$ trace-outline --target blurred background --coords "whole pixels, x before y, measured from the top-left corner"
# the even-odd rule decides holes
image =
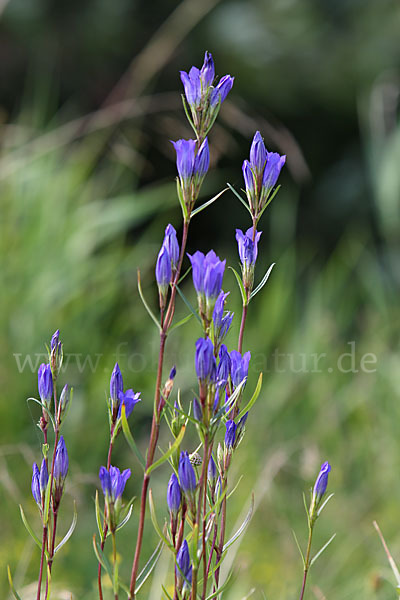
[[[9,597],[5,566],[9,563],[23,600],[31,599],[40,557],[22,525],[17,504],[22,503],[29,520],[38,532],[39,520],[30,489],[32,462],[41,460],[37,406],[25,400],[38,394],[36,372],[54,330],[60,328],[67,360],[59,383],[73,385],[75,394],[64,432],[71,461],[61,530],[68,529],[75,497],[79,511],[76,531],[54,566],[54,598],[96,599],[96,567],[91,538],[95,532],[94,499],[99,465],[106,463],[107,438],[106,395],[113,366],[118,359],[126,385],[143,394],[130,425],[144,453],[150,420],[157,353],[157,334],[138,297],[135,271],[141,269],[145,296],[155,309],[157,301],[153,266],[168,221],[180,231],[180,214],[175,187],[175,156],[170,141],[191,135],[181,104],[179,70],[202,65],[205,49],[213,53],[217,75],[232,74],[236,82],[210,135],[212,165],[202,191],[205,201],[230,183],[241,190],[241,167],[256,129],[260,129],[268,149],[287,155],[279,193],[262,218],[256,280],[260,280],[271,262],[277,263],[267,285],[252,304],[243,347],[253,352],[246,395],[250,397],[260,371],[264,371],[264,384],[233,466],[232,483],[245,473],[230,504],[228,528],[235,530],[248,509],[252,489],[256,495],[256,510],[250,525],[227,559],[236,573],[226,599],[254,598],[289,599],[299,595],[302,568],[292,529],[304,546],[307,534],[302,494],[310,488],[324,459],[333,465],[328,489],[335,493],[316,529],[315,551],[336,531],[337,537],[312,570],[308,599],[395,599],[394,579],[371,521],[377,518],[394,556],[400,561],[399,357],[400,83],[400,8],[397,0],[279,0],[186,0],[182,1],[98,0],[0,0],[0,432],[0,597]],[[228,192],[192,221],[188,251],[213,249],[237,268],[235,229],[249,227],[248,214],[232,193]],[[188,403],[195,383],[192,349],[199,332],[194,324],[171,333],[165,368],[178,364],[177,386]],[[140,494],[140,470],[123,439],[118,440],[114,462],[134,470],[126,494]],[[224,290],[231,290],[227,306],[237,314],[227,345],[236,348],[241,301],[231,271],[226,272]],[[137,520],[136,513],[121,534],[122,575],[128,579]],[[166,515],[165,496],[169,473],[167,468],[158,470],[151,482],[160,520]],[[157,599],[167,564],[167,554],[142,596]],[[157,540],[149,522],[143,557],[150,554]],[[189,280],[183,288],[193,303],[194,294]],[[160,443],[166,448],[169,434],[164,430]],[[187,309],[179,302],[178,317]]]

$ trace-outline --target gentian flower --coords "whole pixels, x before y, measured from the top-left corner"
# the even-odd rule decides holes
[[[170,257],[172,270],[176,270],[179,259],[180,250],[175,229],[170,223],[165,230],[165,235],[164,239],[163,244],[167,250],[169,257]]]
[[[180,508],[181,502],[181,491],[178,480],[174,472],[172,474],[168,484],[167,495],[167,503],[170,513],[175,517]]]
[[[183,84],[185,93],[186,99],[190,107],[196,108],[200,105],[201,99],[201,91],[200,70],[193,66],[187,74],[185,71],[180,71],[181,80]]]
[[[125,414],[127,419],[128,419],[133,410],[134,406],[141,401],[140,393],[134,393],[132,389],[128,389],[126,392],[120,391],[118,394],[119,402],[119,406],[117,418],[118,420],[121,416],[121,412],[122,404],[124,404],[125,408]]]
[[[330,466],[329,462],[324,462],[321,466],[320,472],[315,483],[313,491],[313,497],[317,503],[321,500],[326,491],[328,482],[328,475],[331,470],[331,466]]]
[[[196,153],[196,141],[192,139],[187,140],[181,139],[175,142],[172,142],[175,148],[177,157],[177,167],[179,178],[180,190],[184,203],[191,209],[200,191],[200,187],[209,167],[209,149],[207,137],[205,138]]]
[[[44,458],[42,461],[39,477],[39,483],[41,496],[45,493],[47,487],[48,479],[48,472],[46,462]]]
[[[56,480],[58,487],[62,487],[65,479],[67,475],[69,464],[69,460],[68,455],[63,436],[60,436],[56,449],[55,457],[54,462],[54,479]]]
[[[114,503],[121,498],[127,481],[131,475],[131,469],[126,469],[121,473],[119,467],[110,466],[109,472],[103,465],[99,471],[99,476],[104,496],[105,496],[106,500],[110,501]]]
[[[224,316],[224,307],[226,299],[229,294],[229,292],[225,294],[222,289],[216,301],[212,316],[214,329],[214,344],[217,348],[221,344],[227,333],[231,325],[233,318],[233,312],[227,312]]]
[[[219,363],[217,369],[217,381],[219,385],[225,386],[229,377],[231,369],[231,359],[229,353],[225,344],[222,344],[219,353]]]
[[[59,338],[60,333],[58,329],[54,333],[51,339],[50,348],[50,364],[55,378],[57,377],[60,367],[61,369],[63,355],[62,354],[62,344]]]
[[[245,426],[248,416],[249,412],[246,412],[237,423],[236,436],[238,443],[239,443],[243,435],[245,430]]]
[[[251,353],[247,352],[242,356],[239,352],[234,350],[230,352],[231,364],[231,376],[232,382],[235,388],[243,381],[243,379],[247,378],[250,359],[251,357]]]
[[[269,152],[266,149],[261,134],[257,131],[254,136],[251,146],[250,153],[250,161],[245,160],[242,167],[243,175],[245,183],[246,191],[251,211],[254,216],[259,218],[263,210],[266,205],[271,192],[277,181],[281,170],[286,160],[286,156],[282,156],[277,153]]]
[[[207,50],[205,53],[204,62],[202,67],[200,71],[200,78],[202,86],[202,89],[207,90],[212,84],[214,80],[215,76],[215,70],[213,58],[211,54]]]
[[[214,348],[210,339],[199,338],[196,342],[195,364],[196,372],[198,378],[203,385],[210,381],[215,383],[216,373],[216,361],[214,355]]]
[[[208,480],[210,483],[212,487],[214,487],[217,477],[217,468],[214,460],[211,454],[210,459],[208,465]]]
[[[40,481],[40,476],[38,467],[36,463],[33,463],[33,470],[31,488],[33,497],[38,505],[41,506],[41,502]]]
[[[194,286],[197,293],[199,308],[201,316],[209,322],[211,319],[216,301],[221,291],[222,283],[226,261],[221,261],[212,249],[205,255],[199,251],[192,255],[188,255],[191,261],[193,273],[192,272]]]
[[[255,237],[253,242],[253,228],[249,228],[245,235],[240,229],[236,229],[236,239],[238,243],[239,256],[241,261],[243,282],[246,291],[249,292],[252,290],[254,279],[254,269],[258,251],[258,242],[262,233],[255,231]]]
[[[38,373],[38,389],[41,400],[48,408],[51,401],[53,391],[53,381],[51,368],[49,364],[42,363],[39,368]]]
[[[192,177],[195,157],[196,140],[191,139],[187,140],[181,139],[175,142],[171,141],[176,151],[176,161],[178,174],[183,188],[186,187],[191,177]]]
[[[61,414],[65,413],[66,410],[70,400],[70,394],[68,384],[65,384],[65,385],[62,390],[60,397],[60,406]]]
[[[180,485],[182,490],[187,494],[192,495],[196,488],[196,475],[192,465],[189,457],[188,452],[181,452],[178,468],[178,472]]]
[[[114,406],[118,406],[118,395],[123,389],[123,378],[118,363],[116,363],[112,372],[110,380],[110,397]]]
[[[178,551],[176,558],[177,566],[175,567],[176,571],[177,578],[180,583],[186,585],[192,581],[192,569],[188,545],[186,540],[184,540]]]
[[[168,292],[168,288],[172,277],[172,273],[171,258],[167,249],[163,244],[157,258],[155,273],[157,283],[159,291],[160,301],[160,306],[162,309],[165,305],[166,297]]]
[[[237,427],[234,421],[229,419],[226,423],[226,425],[225,444],[228,450],[232,450],[234,448],[236,439],[236,431]]]
[[[225,76],[221,78],[218,84],[212,91],[210,95],[210,104],[212,108],[217,107],[218,103],[222,104],[226,98],[226,97],[232,88],[234,82],[234,78],[229,75],[225,75]]]
[[[199,402],[196,397],[193,400],[193,414],[194,418],[198,421],[202,421],[203,419],[203,415],[202,408]]]
[[[57,329],[54,333],[51,339],[50,349],[53,351],[57,349],[59,345],[59,339],[60,331]]]

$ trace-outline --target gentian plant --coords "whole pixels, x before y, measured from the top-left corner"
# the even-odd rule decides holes
[[[186,252],[189,229],[192,219],[220,197],[223,191],[197,207],[202,184],[210,168],[209,133],[235,80],[228,74],[216,82],[213,56],[206,51],[203,66],[181,72],[184,108],[196,137],[173,142],[176,156],[178,198],[182,212],[182,236],[180,241],[172,224],[167,225],[158,256],[154,258],[159,314],[155,315],[144,297],[138,272],[138,292],[159,334],[159,355],[154,391],[152,422],[145,457],[138,448],[131,430],[137,403],[141,401],[141,393],[124,388],[124,380],[118,362],[111,371],[107,404],[109,439],[107,455],[99,471],[99,488],[94,499],[98,533],[93,538],[93,548],[98,561],[97,578],[98,599],[103,600],[103,573],[110,578],[115,600],[121,595],[131,600],[138,598],[164,547],[171,552],[173,563],[167,587],[163,586],[159,596],[171,600],[203,600],[222,597],[228,583],[221,575],[221,565],[228,549],[244,529],[252,516],[253,504],[240,530],[227,541],[226,536],[230,466],[251,422],[250,412],[261,390],[262,373],[253,391],[247,383],[252,352],[242,349],[249,303],[267,282],[272,266],[254,287],[261,232],[256,229],[261,217],[277,191],[276,185],[286,157],[266,150],[260,131],[255,133],[250,149],[250,159],[243,162],[246,198],[227,184],[250,213],[251,224],[235,230],[242,274],[232,268],[242,297],[242,310],[237,344],[228,335],[235,314],[225,308],[230,293],[223,291],[226,263],[214,250]],[[64,350],[57,330],[50,341],[48,362],[39,367],[38,380],[41,414],[38,424],[43,436],[41,469],[34,462],[31,487],[42,527],[41,540],[34,534],[21,507],[23,521],[40,549],[37,600],[49,598],[53,559],[72,534],[76,523],[76,512],[66,536],[57,544],[57,521],[70,467],[66,443],[60,432],[71,402],[72,392],[66,384],[58,398],[57,380],[62,364]],[[166,350],[168,337],[172,329],[186,324],[190,319],[199,327],[192,341],[194,395],[184,399],[174,387],[177,368],[170,364]],[[316,557],[311,558],[311,542],[315,523],[328,499],[323,502],[331,466],[324,462],[314,487],[307,513],[309,536],[301,595],[303,599],[308,571]],[[130,580],[122,581],[117,554],[118,531],[129,522],[133,512],[136,520],[136,535],[132,537],[131,556],[122,558],[131,562]],[[165,513],[165,525],[158,524],[150,483],[153,470],[166,466],[166,497],[161,500]],[[160,540],[151,557],[141,557],[149,507],[151,520]],[[133,452],[132,462],[121,471],[112,456],[117,439],[123,437]],[[184,296],[181,285],[184,262],[193,273],[192,303]],[[133,498],[127,501],[125,491],[131,477],[141,480],[141,494],[133,509]],[[166,425],[172,436],[168,449],[158,454],[160,429]],[[180,296],[190,311],[179,323],[174,323],[176,301]],[[197,448],[186,448],[184,436],[189,426],[194,428],[200,441]],[[106,542],[112,537],[112,562],[107,559]],[[19,599],[9,571],[10,584],[15,597]],[[48,439],[49,423],[53,428],[52,444]],[[143,401],[148,403],[147,392],[143,392]]]

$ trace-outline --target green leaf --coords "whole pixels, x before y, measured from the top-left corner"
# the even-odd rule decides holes
[[[165,585],[160,586],[162,587],[162,589],[168,600],[172,600],[172,598],[167,591],[164,586]]]
[[[295,531],[292,528],[292,532],[298,549],[302,559],[303,564],[303,568],[305,568],[305,560],[304,555],[302,551],[301,547],[298,541]]]
[[[238,416],[239,420],[244,414],[250,410],[258,398],[259,395],[261,390],[263,376],[262,371],[259,376],[257,384],[254,392],[250,400],[246,406],[241,410]]]
[[[319,517],[322,511],[329,501],[334,495],[334,493],[331,493],[325,500],[319,508],[317,512],[317,516]]]
[[[249,205],[247,203],[233,187],[231,184],[227,183],[227,185],[229,188],[235,195],[239,200],[245,207],[248,212],[252,215]]]
[[[54,551],[55,555],[69,539],[72,535],[74,531],[77,521],[77,516],[76,503],[74,500],[74,513],[72,522],[70,527],[67,533],[62,540],[56,547]]]
[[[22,520],[26,529],[36,544],[41,550],[42,546],[42,543],[36,535],[28,522],[26,518],[21,504],[19,506]]]
[[[96,540],[96,536],[94,534],[93,539],[93,545],[94,551],[98,561],[104,569],[109,577],[112,584],[113,581],[112,572],[111,566],[107,558],[103,552],[100,546]]]
[[[243,305],[246,306],[248,303],[244,286],[241,278],[237,272],[233,267],[227,267],[232,270],[234,274],[239,287],[239,289],[241,293]]]
[[[154,551],[138,576],[135,589],[135,594],[137,594],[154,569],[157,563],[162,551],[164,543],[161,539]]]
[[[215,598],[224,591],[226,590],[229,585],[230,585],[232,576],[232,572],[230,572],[226,580],[222,586],[221,586],[214,592],[211,595],[207,596],[206,600],[212,600]]]
[[[121,423],[123,432],[126,440],[131,449],[136,455],[144,471],[145,469],[145,461],[135,442],[130,430],[129,425],[126,418],[125,406],[123,403],[121,406]]]
[[[258,221],[266,209],[272,201],[278,192],[281,187],[281,185],[278,185],[268,199],[267,202],[258,216]]]
[[[52,424],[54,430],[55,428],[55,423],[53,417],[51,413],[44,403],[40,401],[35,398],[31,397],[28,397],[26,401],[28,405],[29,401],[32,401],[38,404],[45,412],[50,419],[50,420]]]
[[[196,318],[199,322],[201,324],[202,324],[201,320],[199,316],[195,310],[192,305],[180,289],[178,285],[176,285],[176,288],[179,294],[186,305],[191,312]]]
[[[312,559],[310,563],[310,567],[314,564],[319,557],[325,550],[333,540],[336,536],[336,532],[335,534],[333,534],[326,544],[322,547]]]
[[[154,314],[151,310],[146,301],[143,294],[141,286],[140,271],[139,269],[137,272],[138,288],[139,294],[143,304],[149,315],[155,324],[160,333],[161,331],[161,327],[157,319]]]
[[[157,534],[163,542],[171,551],[175,553],[175,550],[173,546],[166,537],[161,530],[158,524],[156,516],[155,510],[152,493],[152,491],[150,488],[149,493],[149,500],[150,514],[152,522]]]
[[[191,212],[191,217],[193,217],[216,201],[224,192],[228,190],[228,188],[225,188],[215,196],[205,203]]]
[[[250,297],[251,300],[264,286],[267,282],[271,272],[276,263],[272,263],[271,265],[264,276],[262,280],[255,289],[251,292]]]
[[[254,508],[254,493],[252,493],[251,504],[248,512],[242,524],[236,532],[223,547],[223,552],[225,552],[238,538],[243,532],[244,530],[247,526],[252,516]]]
[[[190,313],[190,314],[183,318],[175,324],[169,329],[169,333],[178,328],[186,323],[192,318],[193,314],[194,313]]]
[[[188,211],[183,197],[182,192],[180,185],[180,181],[178,177],[176,178],[177,190],[177,194],[178,198],[181,208],[183,216],[185,221],[188,221]]]
[[[181,94],[182,101],[184,109],[185,114],[197,138],[197,131],[195,127],[191,116],[188,109],[186,99],[184,95],[185,94]]]
[[[20,597],[15,589],[9,565],[7,565],[7,569],[8,579],[10,587],[15,599],[17,600],[21,600],[21,597]]]
[[[50,500],[51,496],[51,490],[53,482],[54,479],[50,476],[48,480],[45,495],[44,503],[43,516],[43,520],[44,524],[47,524],[49,519]]]
[[[133,497],[130,502],[130,506],[129,507],[126,515],[122,520],[117,526],[115,531],[117,532],[118,531],[123,528],[130,518],[133,510],[133,501],[134,501],[136,497]]]
[[[179,278],[178,283],[179,284],[183,281],[190,272],[192,270],[192,266],[190,265],[183,275]]]
[[[98,490],[96,490],[95,502],[95,506],[96,520],[100,538],[102,541],[104,532],[101,517],[101,512],[99,502],[99,497]]]
[[[397,566],[390,552],[382,533],[376,521],[373,521],[373,525],[375,528],[380,538],[382,544],[384,548],[388,561],[393,573],[396,580],[398,586],[396,589],[400,590],[400,574],[398,570]]]
[[[179,434],[172,445],[169,448],[160,458],[151,465],[150,465],[145,473],[147,477],[151,472],[157,468],[167,460],[175,451],[180,445],[184,436],[186,428],[186,425],[183,425]]]

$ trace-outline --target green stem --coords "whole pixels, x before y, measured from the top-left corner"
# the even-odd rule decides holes
[[[302,586],[301,592],[299,600],[303,600],[304,595],[305,591],[307,577],[310,566],[310,559],[311,547],[313,531],[314,523],[310,523],[309,528],[309,534],[307,548],[305,561],[304,566],[304,570]]]

